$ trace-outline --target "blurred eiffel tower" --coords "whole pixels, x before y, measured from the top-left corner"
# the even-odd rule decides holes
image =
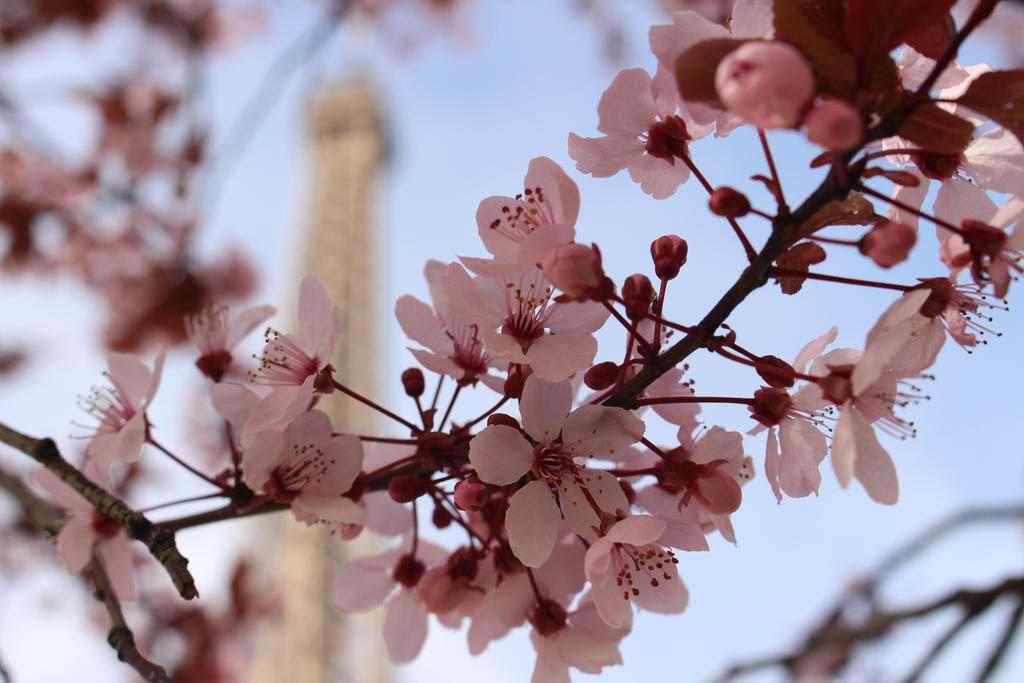
[[[375,313],[380,303],[373,300],[377,277],[374,220],[377,182],[385,160],[387,142],[375,91],[366,81],[355,81],[317,91],[311,99],[313,183],[310,223],[303,272],[319,275],[342,315],[342,333],[332,362],[339,378],[355,390],[372,396],[375,385]],[[381,636],[381,614],[342,615],[331,604],[331,583],[345,556],[367,554],[365,537],[343,543],[323,526],[308,528],[289,515],[276,515],[260,521],[259,538],[264,557],[276,558],[270,580],[281,601],[281,618],[258,637],[247,680],[256,683],[385,683],[392,678]],[[330,415],[336,432],[372,432],[377,415],[352,399],[336,394],[322,397],[317,407]]]

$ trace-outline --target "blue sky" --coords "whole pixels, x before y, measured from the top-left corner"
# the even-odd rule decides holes
[[[570,2],[524,1],[483,3],[467,16],[474,35],[466,41],[430,36],[408,57],[383,48],[372,32],[345,31],[316,61],[285,84],[259,133],[223,181],[207,244],[240,243],[267,271],[261,297],[289,311],[300,275],[296,253],[309,179],[303,136],[305,96],[311,86],[363,70],[377,81],[393,138],[393,156],[381,189],[379,231],[382,377],[395,379],[379,395],[389,405],[406,406],[396,376],[413,361],[390,313],[394,299],[406,292],[427,298],[422,269],[426,259],[452,260],[458,255],[485,255],[476,237],[475,210],[482,197],[518,192],[530,158],[545,154],[561,164],[581,188],[578,241],[599,243],[613,279],[649,270],[649,243],[660,234],[676,233],[689,240],[690,262],[669,291],[668,308],[683,321],[699,317],[736,277],[743,255],[726,225],[708,213],[703,189],[691,181],[667,201],[650,200],[626,175],[597,180],[577,173],[566,151],[567,134],[596,135],[596,102],[619,68],[656,66],[645,40],[650,23],[664,23],[644,2],[624,3],[625,63],[616,67],[601,57],[599,32],[570,13]],[[1015,312],[998,314],[993,325],[1005,335],[970,356],[948,343],[923,391],[931,397],[906,411],[920,431],[910,442],[887,442],[900,474],[901,502],[892,508],[872,503],[856,483],[843,492],[824,462],[821,496],[777,503],[761,476],[744,488],[744,505],[734,517],[739,547],[713,539],[711,552],[681,557],[680,572],[691,590],[691,605],[683,616],[639,615],[622,649],[626,665],[606,670],[604,681],[631,681],[654,676],[685,681],[706,679],[736,661],[792,646],[841,588],[897,544],[939,517],[968,505],[1018,500],[1024,479],[1018,430],[1020,366],[1014,354],[1023,323]],[[68,421],[81,418],[73,399],[99,380],[104,361],[94,342],[96,305],[66,283],[7,281],[0,282],[0,296],[11,315],[6,332],[14,342],[41,339],[35,364],[20,376],[17,390],[0,393],[1,419],[34,435],[75,433]],[[41,632],[61,635],[77,668],[85,661],[98,682],[119,669],[98,633],[83,627],[82,603],[55,568],[30,593],[0,584],[0,652],[16,681],[61,680],[68,674],[51,658],[26,655]],[[798,297],[783,297],[769,287],[752,295],[731,321],[744,344],[791,359],[805,342],[838,324],[840,346],[861,346],[867,329],[893,298],[888,292],[854,292],[835,285],[809,282]],[[910,605],[955,585],[984,585],[1021,567],[1020,529],[1007,525],[997,530],[958,536],[959,544],[938,551],[894,580],[891,596]],[[522,681],[532,669],[533,653],[523,630],[472,659],[465,653],[464,636],[434,624],[421,659],[397,670],[405,681],[429,680],[440,669],[446,681]],[[232,122],[274,53],[315,19],[313,8],[291,3],[274,11],[272,20],[252,46],[229,53],[210,73],[210,110],[223,129]],[[748,190],[756,206],[770,206],[764,192],[743,179],[765,170],[753,134],[741,130],[726,139],[694,143],[692,155],[713,184],[730,184]],[[912,262],[885,273],[855,254],[830,256],[827,271],[898,282],[941,273],[930,228],[924,227]],[[791,202],[806,194],[820,173],[805,170],[815,153],[794,132],[771,136]],[[185,354],[176,355],[153,411],[156,425],[181,426],[176,408],[199,390]],[[710,394],[750,393],[748,374],[699,352],[691,361],[699,392]],[[962,650],[951,649],[938,664],[943,680],[962,680],[984,658],[965,654],[992,641],[999,621],[987,618],[966,634]],[[923,650],[918,633],[902,632],[893,646],[874,649],[859,674],[906,672]],[[225,562],[209,550],[231,527],[182,533],[183,549],[210,586]],[[68,71],[76,40],[63,37],[18,66],[28,72]],[[709,422],[744,432],[753,425],[740,407],[706,409]],[[768,235],[764,222],[752,217],[742,223],[756,246]],[[619,357],[619,336],[605,336],[599,361]],[[762,468],[764,436],[745,442],[759,472]],[[1006,664],[1002,681],[1024,669],[1020,654]],[[942,630],[941,618],[920,630]],[[285,314],[277,324],[286,330],[292,316]],[[651,438],[671,439],[665,429]]]

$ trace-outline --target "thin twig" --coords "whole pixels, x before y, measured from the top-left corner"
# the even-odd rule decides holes
[[[135,643],[134,636],[126,621],[108,575],[98,557],[94,553],[85,571],[90,575],[96,587],[95,597],[104,604],[111,621],[111,627],[106,640],[116,652],[119,660],[131,666],[144,680],[156,683],[174,683],[162,667],[145,658],[139,651]]]
[[[994,673],[1003,657],[1020,626],[1021,622],[1024,617],[1024,599],[1018,600],[1017,605],[1008,622],[1002,637],[993,650],[985,664],[977,679],[978,683],[982,683],[988,679],[990,675]]]
[[[130,537],[143,542],[156,560],[162,564],[169,575],[182,598],[189,599],[198,597],[194,579],[187,568],[188,560],[177,550],[173,531],[153,524],[147,517],[133,510],[122,501],[91,481],[62,457],[53,441],[49,438],[37,439],[18,432],[0,423],[0,441],[20,450],[55,474],[90,503],[98,513],[122,525]]]

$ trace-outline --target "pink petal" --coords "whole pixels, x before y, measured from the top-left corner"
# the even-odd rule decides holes
[[[247,484],[257,490],[262,490],[270,478],[273,468],[282,458],[287,451],[288,442],[284,432],[269,430],[256,435],[249,446],[245,448],[242,459],[243,477]]]
[[[793,366],[797,372],[803,373],[808,362],[820,355],[828,345],[835,341],[838,334],[838,327],[832,327],[829,331],[805,345],[794,359]]]
[[[641,185],[641,190],[656,199],[665,199],[673,195],[680,185],[686,182],[690,175],[690,170],[684,163],[678,160],[672,163],[666,160],[648,155],[644,155],[629,165],[628,170],[631,178]]]
[[[68,571],[73,574],[79,573],[90,560],[93,546],[96,540],[96,536],[90,524],[90,517],[88,513],[77,515],[72,515],[65,524],[58,535],[57,540],[58,554]]]
[[[778,443],[776,437],[774,429],[770,429],[768,433],[764,465],[765,475],[778,502],[781,503],[782,498],[780,490],[779,477],[779,468],[780,470]]]
[[[96,551],[102,561],[115,593],[119,600],[131,603],[137,599],[134,564],[129,540],[126,534],[119,532],[115,536],[97,544]]]
[[[516,429],[505,425],[492,425],[487,427],[470,441],[469,459],[481,480],[488,483],[500,485],[512,484],[529,471],[533,461],[533,448]]]
[[[707,551],[709,547],[705,534],[697,524],[684,520],[667,517],[665,530],[658,538],[658,544],[689,551]]]
[[[645,143],[637,138],[632,139],[607,137],[585,138],[569,133],[569,155],[576,162],[576,167],[580,172],[590,174],[597,178],[611,177],[626,168],[645,152]]]
[[[562,429],[564,442],[573,453],[601,458],[613,457],[618,451],[638,442],[642,438],[645,431],[645,424],[630,411],[618,408],[595,405],[584,405],[567,416]]]
[[[645,545],[655,542],[665,530],[667,524],[665,520],[656,517],[645,515],[633,515],[617,522],[608,532],[604,538],[616,543],[624,543],[639,546]]]
[[[591,335],[566,335],[545,335],[535,340],[526,354],[526,360],[539,378],[554,382],[560,382],[567,379],[574,373],[589,367],[597,353],[597,341]]]
[[[450,353],[452,349],[452,341],[445,333],[441,322],[432,308],[414,297],[406,295],[399,298],[395,306],[395,315],[402,329],[406,336],[438,354]]]
[[[332,586],[332,600],[340,610],[356,612],[366,611],[382,604],[395,588],[396,584],[390,575],[390,571],[397,560],[399,555],[398,551],[390,551],[380,556],[351,561],[343,567],[334,580]]]
[[[514,494],[510,499],[505,521],[511,548],[522,563],[529,567],[539,567],[550,555],[555,542],[561,514],[547,483],[542,481],[532,481]]]
[[[816,428],[804,420],[793,419],[784,421],[779,428],[782,452],[778,478],[782,490],[792,497],[801,497],[818,492],[821,479],[819,467],[827,452],[827,444],[825,436]]]
[[[217,383],[212,386],[210,391],[213,405],[216,411],[236,428],[240,430],[244,427],[260,398],[258,394],[241,385],[232,383]]]
[[[246,336],[262,323],[276,313],[276,307],[269,305],[259,305],[242,311],[230,321],[226,338],[226,345],[229,349],[233,348]]]
[[[558,484],[559,506],[565,519],[576,533],[588,540],[595,540],[599,535],[601,519],[582,489],[587,491],[600,510],[614,516],[619,511],[626,514],[630,508],[628,501],[616,477],[606,472],[599,470],[581,469],[577,477],[566,477]]]
[[[542,188],[546,202],[552,207],[553,223],[562,223],[572,226],[577,219],[580,203],[580,197],[578,188],[559,165],[548,157],[537,157],[530,162],[524,183],[526,189]]]
[[[412,591],[403,589],[389,603],[383,626],[383,634],[388,653],[394,663],[408,663],[418,655],[426,639],[428,622],[425,607],[416,600]]]
[[[599,131],[610,137],[632,139],[648,131],[655,123],[655,104],[652,94],[652,79],[645,70],[638,68],[624,70],[618,73],[600,99],[598,106],[599,123],[597,127]]]
[[[523,427],[527,433],[537,441],[549,443],[557,439],[571,407],[572,399],[572,389],[569,382],[549,382],[532,374],[526,381],[520,401],[520,409],[523,420]]]

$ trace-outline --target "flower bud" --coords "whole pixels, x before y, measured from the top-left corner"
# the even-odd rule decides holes
[[[751,206],[747,197],[738,191],[730,187],[722,186],[713,191],[709,200],[709,207],[711,211],[717,215],[729,218],[738,218],[746,215],[750,210]]]
[[[792,387],[795,382],[795,370],[789,363],[775,356],[769,355],[758,358],[758,364],[755,368],[759,376],[770,386],[774,388],[785,388]]]
[[[507,414],[501,413],[497,413],[490,415],[487,419],[488,426],[495,425],[502,425],[511,427],[511,428],[519,430],[520,426],[517,420],[513,417]]]
[[[474,476],[467,479],[460,481],[454,486],[454,503],[457,508],[467,511],[472,511],[479,510],[487,501],[489,497],[489,487]]]
[[[715,76],[715,87],[720,100],[726,108],[737,113],[751,123],[761,129],[788,128],[796,126],[800,121],[814,94],[814,75],[808,62],[795,46],[779,41],[749,41],[729,54],[718,65]]]
[[[453,520],[453,517],[447,509],[439,505],[436,505],[432,514],[432,522],[436,529],[443,529],[448,527]]]
[[[863,236],[859,245],[860,251],[871,258],[876,264],[884,268],[889,268],[907,259],[909,253],[915,244],[917,235],[916,230],[912,227],[902,223],[893,221],[884,221],[875,225],[872,230]]]
[[[658,238],[652,242],[650,249],[657,277],[662,280],[674,279],[678,274],[682,266],[686,263],[688,248],[686,241],[676,235],[667,235]]]
[[[590,368],[586,373],[584,377],[584,382],[588,388],[598,391],[610,387],[617,379],[619,375],[619,366],[612,361],[607,361],[598,364]]]
[[[719,467],[706,470],[697,480],[693,492],[693,497],[711,514],[730,514],[734,512],[740,507],[742,496],[740,486],[733,477]]]
[[[411,397],[416,398],[420,397],[424,393],[425,387],[425,381],[423,373],[419,368],[409,368],[401,373],[401,380],[406,394]]]
[[[425,493],[432,486],[430,478],[412,475],[396,475],[388,482],[388,492],[392,499],[399,503],[404,503],[411,502]]]
[[[655,291],[649,279],[641,274],[635,274],[628,277],[622,286],[622,297],[625,302],[627,316],[634,322],[645,317],[655,296]]]
[[[504,384],[503,388],[505,395],[511,398],[516,399],[520,398],[526,381],[529,376],[533,374],[532,368],[527,365],[510,365],[508,376]]]
[[[851,105],[841,100],[828,99],[815,105],[806,115],[803,122],[807,129],[807,138],[832,152],[842,153],[852,149],[862,140],[864,133],[864,124],[860,112]]]
[[[601,297],[602,284],[606,280],[601,264],[601,255],[596,246],[589,247],[576,243],[570,243],[551,248],[547,252],[542,264],[542,270],[550,282],[573,300],[584,301]]]
[[[392,576],[396,582],[410,588],[414,587],[419,581],[425,572],[425,565],[410,554],[405,554],[399,560],[392,571]]]

